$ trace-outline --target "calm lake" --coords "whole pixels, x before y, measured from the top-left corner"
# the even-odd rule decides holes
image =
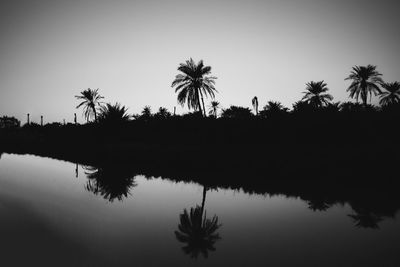
[[[2,154],[0,160],[0,232],[1,266],[400,266],[400,225],[397,212],[394,216],[377,219],[378,224],[362,221],[362,214],[357,217],[351,205],[347,203],[337,203],[325,209],[310,209],[310,203],[297,197],[288,197],[284,195],[249,194],[242,191],[217,188],[205,188],[199,184],[170,181],[165,177],[126,176],[117,183],[100,178],[110,171],[47,158],[26,155]],[[122,171],[114,170],[117,176]]]

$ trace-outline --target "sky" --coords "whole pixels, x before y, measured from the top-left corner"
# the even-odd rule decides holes
[[[302,98],[306,82],[325,80],[335,101],[349,101],[347,88],[351,82],[345,80],[354,65],[375,64],[386,82],[400,81],[400,21],[398,1],[312,0],[241,0],[197,0],[139,0],[135,1],[71,0],[2,0],[0,6],[0,114],[18,117],[24,124],[27,112],[31,114],[31,120],[38,122],[43,114],[45,122],[73,121],[73,114],[77,112],[79,121],[83,122],[82,110],[76,109],[78,102],[74,97],[86,88],[98,89],[107,102],[125,105],[130,113],[138,113],[148,104],[155,112],[161,105],[172,111],[175,105],[178,113],[188,112],[188,108],[177,105],[176,94],[171,86],[180,64],[191,58],[197,61],[203,58],[205,65],[212,66],[212,74],[218,77],[216,84],[217,93],[216,98],[224,108],[234,105],[251,107],[251,99],[257,95],[261,108],[270,100],[282,102],[287,108]]]

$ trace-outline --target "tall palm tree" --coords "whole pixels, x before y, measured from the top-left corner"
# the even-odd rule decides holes
[[[181,63],[178,68],[178,71],[184,73],[176,75],[175,79],[172,83],[172,87],[176,87],[174,92],[178,92],[178,102],[183,106],[186,102],[190,111],[191,108],[200,111],[203,116],[206,116],[203,97],[207,97],[208,94],[212,99],[215,97],[215,92],[217,92],[215,88],[215,81],[216,77],[211,76],[211,66],[204,66],[203,60],[201,60],[196,64],[192,58],[184,63]],[[201,106],[200,99],[202,103]]]
[[[326,93],[329,89],[327,88],[327,84],[322,80],[323,81],[316,82],[312,81],[306,84],[306,91],[302,93],[306,94],[302,97],[302,101],[304,101],[316,108],[318,108],[328,104],[333,99],[332,95]]]
[[[380,105],[385,106],[400,103],[400,83],[398,82],[393,82],[391,83],[383,83],[382,86],[386,91],[381,93],[380,98],[380,102],[379,100]]]
[[[209,107],[209,115],[214,116],[216,119],[217,117],[218,110],[220,107],[220,103],[217,101],[211,101],[211,103]]]
[[[381,78],[382,74],[376,70],[376,66],[370,65],[366,66],[353,66],[351,73],[345,80],[352,80],[352,82],[348,89],[346,90],[350,92],[350,98],[356,98],[357,103],[360,96],[364,106],[366,106],[367,102],[368,94],[370,94],[370,101],[371,103],[372,93],[375,95],[382,92],[381,91],[378,85],[382,84],[384,82]]]
[[[174,231],[178,241],[186,244],[186,246],[182,248],[184,252],[193,258],[197,258],[200,253],[206,258],[208,257],[208,251],[214,251],[215,249],[214,245],[216,241],[220,239],[220,237],[217,231],[221,226],[218,222],[218,218],[215,214],[211,219],[207,219],[204,209],[207,187],[203,187],[203,197],[201,206],[196,205],[196,207],[190,209],[190,214],[185,208],[183,213],[180,216],[180,223],[178,226],[178,231]]]
[[[255,110],[256,115],[258,115],[258,100],[257,96],[254,96],[252,100],[252,105]]]
[[[87,122],[89,122],[90,118],[94,116],[94,121],[97,121],[97,108],[101,107],[102,103],[100,100],[104,98],[104,97],[99,94],[98,91],[100,89],[91,89],[89,88],[79,93],[81,94],[74,97],[82,101],[76,108],[83,106],[83,112],[85,119],[86,117]]]

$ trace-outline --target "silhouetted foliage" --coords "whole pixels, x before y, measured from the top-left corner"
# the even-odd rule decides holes
[[[209,107],[209,115],[215,117],[213,118],[217,118],[218,116],[218,109],[220,109],[220,103],[217,101],[211,101],[211,103]]]
[[[3,116],[1,117],[0,118],[0,129],[12,129],[19,128],[20,126],[20,122],[17,118],[13,117]]]
[[[268,101],[267,103],[259,113],[260,117],[266,118],[281,117],[289,113],[289,109],[283,106],[280,102],[274,101]]]
[[[172,83],[172,87],[176,87],[174,92],[178,92],[178,102],[183,106],[186,102],[190,111],[193,107],[193,109],[201,112],[205,117],[205,110],[204,101],[203,97],[207,97],[208,95],[213,99],[215,96],[216,89],[215,88],[215,81],[216,77],[211,76],[211,66],[204,66],[203,60],[200,60],[197,65],[192,58],[184,63],[181,63],[179,67],[178,66],[178,71],[184,73],[176,75],[175,79]],[[202,101],[203,107],[202,109],[201,105],[200,100]]]
[[[312,105],[307,102],[302,101],[298,101],[293,104],[292,112],[294,113],[298,113],[309,114],[315,111],[316,110],[315,106]]]
[[[161,106],[156,114],[154,114],[154,118],[157,119],[165,119],[163,120],[170,118],[172,115],[166,108],[162,107]]]
[[[340,112],[340,102],[337,102],[333,103],[329,103],[325,106],[321,109],[327,113],[334,114]]]
[[[128,122],[129,121],[131,116],[127,114],[127,110],[124,105],[123,107],[118,103],[117,103],[113,105],[109,103],[106,104],[106,105],[101,108],[101,112],[99,116],[98,121],[103,124],[112,125],[116,125]]]
[[[364,111],[364,107],[363,105],[359,103],[349,102],[344,102],[340,104],[340,111],[345,113],[349,113],[360,112]]]
[[[83,106],[83,113],[85,118],[89,123],[90,118],[94,116],[94,121],[97,121],[97,109],[101,107],[102,103],[100,100],[105,98],[98,93],[99,88],[94,90],[89,88],[80,93],[80,95],[75,96],[78,100],[82,100],[82,101],[76,108]]]
[[[373,92],[375,96],[380,93],[382,93],[378,85],[382,84],[383,80],[379,77],[383,75],[376,71],[376,66],[369,65],[367,66],[354,66],[350,75],[344,80],[352,80],[351,86],[346,90],[350,92],[350,97],[355,98],[357,102],[360,96],[364,105],[368,104],[367,103],[368,93],[372,97]]]
[[[329,94],[325,93],[330,89],[327,88],[327,84],[322,81],[316,82],[312,81],[306,84],[306,90],[308,91],[302,92],[306,95],[301,100],[306,102],[315,108],[319,108],[323,106],[326,106],[329,102],[333,100],[333,97]]]
[[[398,82],[394,82],[392,83],[383,83],[381,86],[387,91],[382,92],[380,96],[380,102],[379,100],[380,105],[385,106],[391,105],[398,104],[400,103],[400,83]]]
[[[222,112],[221,117],[226,118],[243,119],[247,119],[253,117],[253,115],[250,109],[246,107],[235,106],[231,105],[228,109],[223,109]]]

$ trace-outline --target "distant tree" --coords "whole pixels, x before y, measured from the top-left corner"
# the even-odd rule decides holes
[[[117,103],[113,105],[109,103],[106,104],[106,105],[102,107],[101,112],[99,116],[99,121],[100,123],[111,124],[119,124],[124,123],[129,121],[131,117],[127,112],[127,108],[124,106],[122,106],[118,103]]]
[[[220,103],[217,101],[211,101],[211,103],[209,107],[209,115],[213,116],[213,117],[217,118],[218,112],[219,107],[220,109]]]
[[[212,99],[215,97],[216,88],[215,90],[215,81],[216,77],[211,76],[211,66],[204,66],[203,60],[200,60],[197,65],[192,58],[184,63],[181,63],[179,67],[178,66],[178,71],[184,73],[176,75],[175,79],[172,83],[172,87],[176,87],[174,92],[178,92],[178,103],[183,106],[186,102],[190,111],[192,108],[199,111],[206,116],[205,112],[204,101],[203,97],[207,97],[208,94]],[[201,105],[200,100],[202,101],[203,109]]]
[[[94,116],[94,121],[97,121],[97,108],[101,108],[102,103],[100,100],[105,98],[98,93],[99,88],[94,90],[89,88],[80,93],[80,95],[76,96],[75,97],[80,100],[82,100],[82,101],[76,108],[83,106],[83,113],[85,118],[89,123],[90,118]]]
[[[338,113],[340,111],[340,107],[341,103],[340,102],[336,102],[334,103],[329,103],[325,106],[323,108],[324,111],[330,113]]]
[[[14,117],[2,116],[4,117],[0,117],[0,129],[13,128],[19,128],[20,126],[20,121]]]
[[[326,105],[331,101],[333,100],[333,98],[330,94],[326,93],[329,89],[327,88],[327,84],[322,81],[316,82],[312,81],[306,84],[306,91],[302,93],[304,93],[305,94],[302,100],[308,103],[314,107],[315,108],[319,108]]]
[[[398,82],[394,82],[390,83],[383,83],[382,86],[386,91],[381,93],[380,96],[380,105],[385,106],[396,104],[400,103],[400,83]]]
[[[280,102],[274,101],[268,101],[267,103],[260,112],[259,115],[262,117],[269,117],[280,116],[285,114],[288,113],[289,109],[283,106]]]
[[[255,114],[258,115],[258,100],[257,96],[254,96],[252,100],[252,105],[255,111]]]
[[[370,103],[371,101],[372,93],[376,95],[382,92],[381,91],[378,85],[383,83],[383,80],[381,78],[382,74],[376,71],[376,66],[370,65],[366,66],[354,66],[350,75],[344,80],[353,80],[347,91],[350,92],[350,97],[355,98],[357,103],[360,96],[364,106],[366,106],[367,102],[368,94],[370,94]]]
[[[150,106],[145,106],[142,111],[141,113],[141,117],[144,118],[148,119],[152,117],[152,113],[151,108]]]
[[[349,113],[352,112],[358,112],[363,110],[363,105],[359,103],[349,102],[342,102],[339,107],[341,112]]]
[[[166,119],[171,117],[172,115],[166,108],[162,107],[160,107],[158,111],[154,116],[156,119]]]
[[[308,113],[313,112],[315,111],[315,107],[308,102],[304,101],[296,101],[292,106],[292,112],[295,113]]]
[[[224,109],[222,112],[221,117],[225,118],[229,118],[244,119],[250,118],[254,116],[249,108],[245,107],[235,106],[231,105],[228,109]]]

